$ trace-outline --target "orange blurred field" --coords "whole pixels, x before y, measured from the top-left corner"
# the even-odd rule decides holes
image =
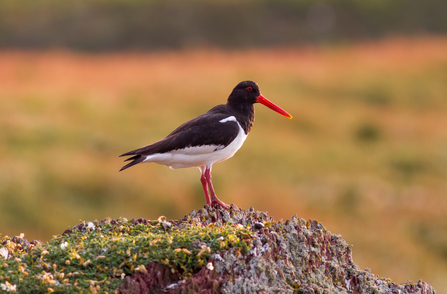
[[[124,217],[129,218],[158,218],[161,214],[171,218],[179,218],[205,203],[197,169],[172,170],[158,165],[143,165],[118,173],[122,163],[118,155],[162,138],[180,124],[225,101],[233,87],[242,80],[251,79],[259,84],[263,95],[292,114],[295,118],[289,121],[261,105],[257,105],[256,123],[245,144],[232,159],[213,167],[213,180],[219,198],[240,207],[267,211],[277,219],[287,219],[296,214],[302,218],[319,220],[333,233],[340,233],[353,247],[354,261],[362,268],[369,267],[373,273],[397,282],[422,279],[432,284],[439,293],[447,293],[447,99],[447,37],[388,40],[333,47],[310,47],[236,51],[203,50],[179,52],[86,54],[60,51],[40,52],[0,52],[0,232],[3,236],[24,233],[26,238],[46,240],[83,220]]]

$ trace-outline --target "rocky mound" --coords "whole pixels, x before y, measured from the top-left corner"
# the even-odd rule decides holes
[[[316,221],[306,221],[295,216],[287,221],[276,221],[266,213],[252,209],[242,210],[233,206],[229,211],[205,206],[206,208],[195,210],[179,221],[168,221],[163,217],[153,221],[142,219],[129,221],[125,219],[96,221],[77,225],[47,243],[29,242],[22,237],[4,238],[0,246],[0,287],[8,292],[31,293],[61,292],[68,293],[229,293],[436,293],[430,285],[422,281],[398,285],[387,279],[376,277],[368,269],[362,270],[352,262],[351,247],[338,235],[332,234]]]

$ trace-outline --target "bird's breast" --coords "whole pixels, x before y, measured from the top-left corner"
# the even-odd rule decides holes
[[[247,136],[242,128],[234,116],[231,116],[219,121],[221,123],[226,123],[233,122],[237,123],[239,130],[237,136],[227,146],[215,144],[196,146],[173,150],[169,152],[152,154],[147,156],[144,162],[154,162],[168,166],[174,169],[181,168],[206,166],[209,167],[215,163],[221,162],[233,156],[240,148],[243,144]]]
[[[237,120],[234,116],[230,116],[226,118],[219,121],[222,123],[232,122],[236,122],[238,126],[239,130],[238,134],[232,142],[224,148],[220,150],[215,151],[215,153],[219,153],[221,157],[221,159],[215,162],[220,162],[225,160],[231,157],[240,149],[244,142],[247,137],[247,135]]]

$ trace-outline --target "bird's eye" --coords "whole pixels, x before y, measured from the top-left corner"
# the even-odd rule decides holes
[[[250,86],[246,88],[247,91],[251,91],[254,89]]]

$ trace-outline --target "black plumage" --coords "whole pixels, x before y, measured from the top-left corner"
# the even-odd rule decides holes
[[[240,148],[254,123],[254,109],[253,104],[259,102],[287,117],[292,118],[289,114],[263,97],[260,93],[258,85],[251,81],[245,81],[238,84],[231,93],[226,104],[215,106],[207,112],[181,125],[166,137],[152,144],[125,153],[119,156],[132,156],[124,161],[132,161],[119,169],[122,171],[134,165],[144,162],[155,162],[175,168],[197,166],[202,172],[202,183],[208,204],[218,203],[225,208],[229,208],[226,204],[220,201],[215,194],[211,182],[210,172],[212,164],[229,158]],[[208,188],[211,193],[211,200],[208,193]]]

